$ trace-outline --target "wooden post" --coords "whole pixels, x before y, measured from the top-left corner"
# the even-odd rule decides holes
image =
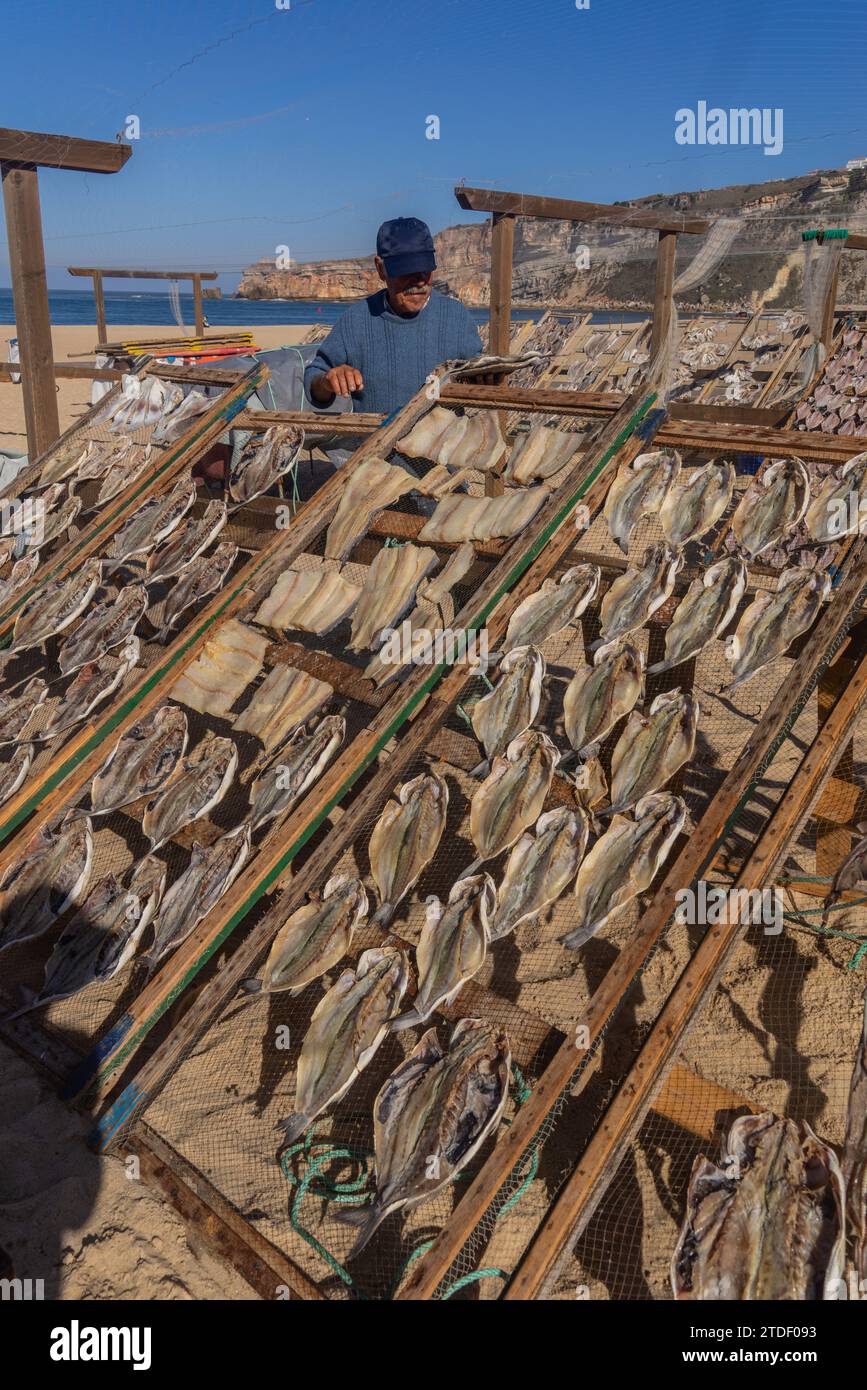
[[[666,341],[670,330],[672,313],[675,312],[672,298],[678,233],[670,231],[659,231],[656,265],[655,295],[650,354],[652,362],[661,347]]]
[[[490,305],[489,351],[499,356],[508,353],[510,344],[510,326],[512,287],[512,269],[515,223],[512,215],[495,212],[492,217]]]
[[[60,430],[53,362],[53,355],[40,209],[37,167],[12,166],[5,163],[0,166],[2,181],[15,315],[21,362],[21,377],[29,455],[33,460],[46,451],[59,436]]]
[[[200,338],[204,336],[204,323],[202,297],[202,292],[201,275],[197,273],[192,276],[194,302],[196,335]]]
[[[107,342],[107,328],[105,314],[104,294],[102,276],[101,271],[94,271],[93,283],[97,328],[97,342],[101,344]]]
[[[821,341],[827,354],[830,352],[834,330],[834,313],[836,304],[838,287],[840,264],[838,257],[829,281],[823,312],[821,336]]]

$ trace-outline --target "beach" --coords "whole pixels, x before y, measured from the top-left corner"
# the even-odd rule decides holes
[[[0,381],[0,449],[25,452],[27,445],[21,384]],[[96,325],[53,325],[52,336],[55,363],[68,362],[75,364],[94,360],[93,350],[97,340]],[[85,379],[65,380],[57,380],[57,388],[61,431],[68,429],[90,406],[91,383]],[[265,350],[295,344],[303,340],[310,325],[286,324],[240,325],[230,331],[250,331],[259,350]],[[120,341],[164,338],[177,330],[139,324],[110,325],[111,341]],[[0,342],[5,346],[8,340],[16,336],[15,323],[0,324]],[[220,329],[212,328],[208,332],[218,335]]]

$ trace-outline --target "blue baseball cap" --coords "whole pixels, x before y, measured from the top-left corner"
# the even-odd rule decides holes
[[[432,271],[436,266],[433,238],[427,225],[421,220],[414,218],[397,218],[385,222],[380,226],[377,236],[377,254],[382,259],[388,276],[394,277],[422,272]]]

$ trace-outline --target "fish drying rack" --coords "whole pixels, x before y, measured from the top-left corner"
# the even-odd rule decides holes
[[[343,750],[284,823],[266,835],[227,894],[141,990],[130,989],[131,973],[1,1026],[2,1036],[61,1081],[62,1093],[96,1119],[95,1147],[137,1155],[140,1172],[263,1297],[575,1297],[575,1288],[641,1298],[627,1211],[657,1195],[635,1184],[649,1144],[669,1151],[682,1212],[686,1148],[707,1142],[719,1114],[733,1103],[789,1105],[767,1091],[751,1100],[715,1074],[710,1055],[683,1053],[691,1026],[747,950],[772,968],[774,954],[791,950],[790,932],[755,943],[738,924],[697,932],[672,923],[676,892],[704,876],[749,887],[778,881],[797,864],[794,908],[802,914],[809,870],[828,877],[849,849],[867,671],[863,650],[867,547],[860,536],[838,548],[833,596],[811,632],[727,706],[706,689],[719,650],[647,683],[648,699],[689,679],[713,713],[697,757],[675,780],[695,828],[679,841],[651,894],[573,956],[555,943],[568,924],[568,895],[545,921],[495,945],[482,976],[466,985],[448,1017],[477,1015],[508,1031],[517,1068],[504,1125],[452,1187],[404,1217],[392,1217],[351,1270],[343,1263],[352,1237],[332,1220],[334,1204],[358,1201],[370,1187],[372,1098],[406,1047],[391,1037],[339,1106],[278,1164],[274,1121],[291,1110],[293,1065],[320,988],[239,1007],[238,984],[260,966],[271,944],[266,909],[279,887],[289,911],[339,869],[367,874],[366,841],[393,787],[434,766],[448,779],[451,795],[448,831],[408,910],[392,924],[393,935],[415,942],[425,893],[444,895],[474,854],[466,830],[467,796],[480,750],[467,731],[466,710],[483,687],[464,667],[418,668],[399,685],[376,691],[334,637],[273,642],[265,666],[287,661],[332,684],[348,726]],[[753,461],[787,455],[838,463],[858,452],[857,441],[780,429],[780,411],[681,404],[659,412],[653,395],[487,384],[452,378],[441,387],[440,404],[456,410],[492,407],[510,419],[542,419],[584,432],[581,449],[554,482],[549,500],[517,539],[476,545],[475,564],[455,594],[455,628],[486,628],[493,648],[520,600],[576,562],[599,563],[605,588],[625,566],[599,515],[617,467],[648,447],[677,447],[688,464],[721,454]],[[278,524],[279,499],[262,498],[235,514],[223,534],[243,551],[224,587],[165,648],[143,642],[142,667],[112,705],[35,772],[0,817],[0,872],[12,862],[29,835],[74,805],[122,731],[165,699],[176,679],[226,621],[249,616],[286,567],[316,566],[347,475],[343,470],[303,501],[286,529]],[[297,417],[240,411],[260,378],[213,372],[225,389],[213,408],[135,496],[117,498],[116,516],[49,557],[52,578],[93,555],[150,490],[160,490],[204,453],[229,423],[255,431]],[[598,598],[574,630],[545,644],[550,682],[539,724],[555,729],[567,673],[598,633]],[[369,564],[381,546],[415,539],[425,519],[404,499],[381,512],[352,555],[352,566]],[[134,814],[107,818],[96,837],[94,876],[128,866],[139,830]],[[182,830],[170,848],[170,873],[183,862],[193,836],[207,843],[243,817],[247,793],[239,781],[207,822]],[[433,404],[422,391],[357,450],[347,468],[370,456],[385,457]],[[16,949],[2,989],[37,983],[45,952]],[[656,654],[693,566],[641,636]],[[632,537],[632,558],[660,534],[650,519]],[[573,786],[557,776],[548,804],[573,804]],[[748,594],[775,581],[763,566],[752,566]],[[191,715],[192,739],[222,721]],[[381,938],[368,929],[353,942],[352,956]],[[585,506],[591,524],[577,532],[573,512]],[[198,380],[202,372],[171,369],[173,379]],[[491,475],[476,485],[495,493],[503,483]],[[824,949],[852,949],[813,933]],[[376,423],[351,417],[354,432]]]

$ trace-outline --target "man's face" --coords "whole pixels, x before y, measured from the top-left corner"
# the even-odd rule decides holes
[[[393,277],[388,276],[381,258],[376,257],[376,264],[380,279],[385,282],[391,304],[400,313],[408,314],[420,311],[428,301],[431,293],[432,271],[418,272],[413,274]]]

